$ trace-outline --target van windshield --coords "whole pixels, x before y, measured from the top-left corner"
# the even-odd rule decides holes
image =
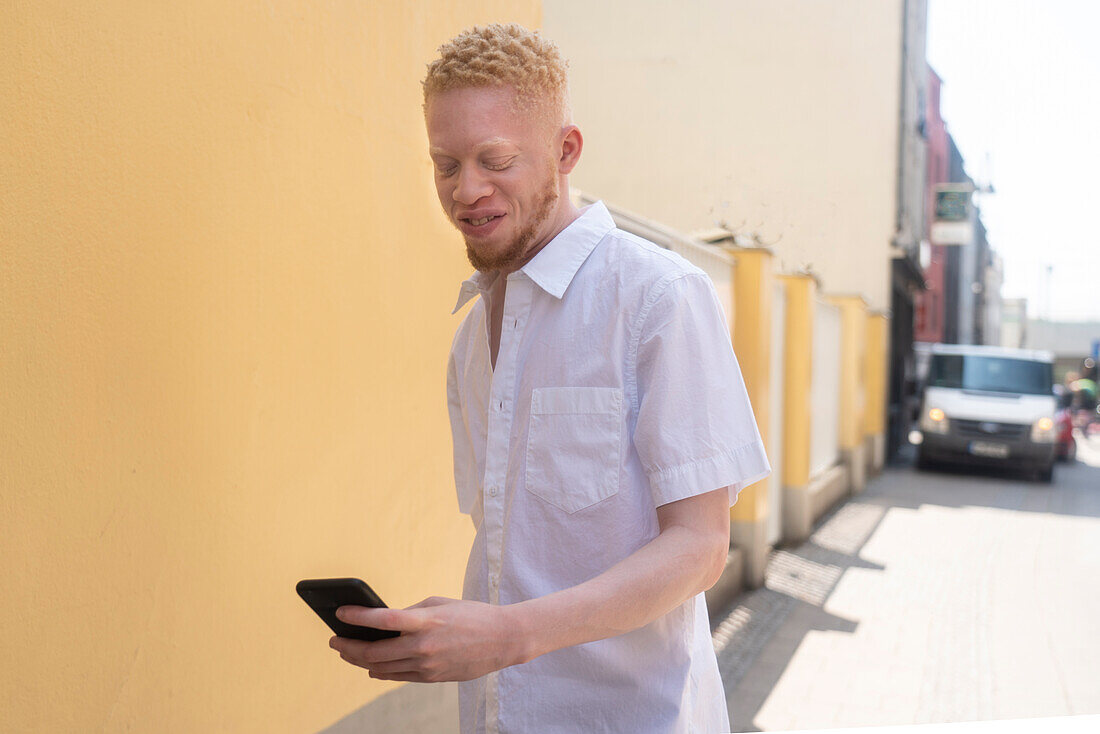
[[[932,358],[929,373],[928,386],[958,388],[970,390],[1025,394],[1052,395],[1052,366],[1047,363],[1021,359],[988,356],[935,354]]]

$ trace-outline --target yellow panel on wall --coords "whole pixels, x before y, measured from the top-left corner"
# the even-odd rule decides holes
[[[866,381],[865,376],[866,360],[867,304],[865,299],[858,295],[831,295],[828,300],[841,309],[841,376],[839,429],[839,445],[842,450],[849,451],[859,446],[863,439]]]
[[[784,362],[785,376],[784,384],[772,388],[785,390],[783,424],[784,446],[782,450],[784,486],[804,488],[810,483],[811,413],[813,401],[812,390],[814,304],[817,284],[813,276],[808,274],[781,275],[786,293]]]
[[[864,418],[863,435],[868,436],[877,436],[884,435],[887,427],[886,410],[888,365],[889,357],[887,350],[889,335],[889,319],[885,314],[878,312],[867,313],[865,361],[864,371],[866,378],[866,407]]]
[[[774,265],[772,253],[765,248],[747,249],[730,249],[737,259],[735,268],[733,345],[760,434],[769,450],[770,435],[770,397],[771,383],[770,350]],[[767,516],[767,480],[761,480],[743,489],[731,511],[731,519],[735,521],[758,522]]]

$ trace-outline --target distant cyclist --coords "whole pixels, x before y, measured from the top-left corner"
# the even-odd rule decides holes
[[[1087,435],[1100,425],[1100,413],[1098,413],[1097,386],[1097,363],[1091,358],[1086,358],[1082,363],[1081,377],[1072,381],[1069,386],[1073,394],[1073,405],[1077,412],[1078,419],[1077,424]]]

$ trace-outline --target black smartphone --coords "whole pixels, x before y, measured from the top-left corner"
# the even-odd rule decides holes
[[[365,582],[356,578],[335,578],[333,579],[313,579],[303,580],[297,583],[296,590],[299,595],[338,636],[348,638],[369,641],[374,641],[399,636],[399,631],[383,630],[344,623],[336,617],[336,610],[341,606],[352,605],[383,608],[387,606]]]

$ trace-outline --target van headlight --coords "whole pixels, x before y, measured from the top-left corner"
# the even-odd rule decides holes
[[[1031,433],[1031,441],[1038,443],[1053,443],[1055,440],[1054,420],[1050,417],[1042,417],[1036,421],[1032,426]]]
[[[934,407],[926,410],[922,413],[920,424],[921,429],[927,433],[932,433],[947,434],[949,430],[949,421],[942,409]]]

